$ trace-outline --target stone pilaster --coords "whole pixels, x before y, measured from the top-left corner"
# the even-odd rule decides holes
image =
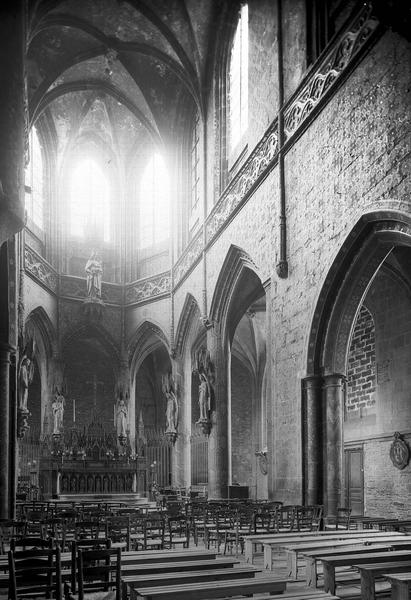
[[[304,467],[304,495],[305,503],[309,505],[320,503],[322,492],[322,382],[322,378],[317,376],[308,377],[303,380],[303,449],[304,455],[303,459]]]
[[[10,357],[12,349],[8,344],[0,343],[0,518],[10,518],[9,507],[9,488],[10,446]]]
[[[344,387],[345,377],[340,374],[331,374],[323,377],[323,399],[324,403],[323,412],[324,419],[323,423],[324,447],[324,470],[323,474],[324,484],[324,493],[325,515],[329,517],[335,517],[337,507],[341,506],[343,490],[343,421]]]
[[[27,118],[25,98],[24,64],[25,40],[23,0],[6,0],[1,4],[0,15],[0,80],[1,98],[0,121],[0,136],[2,147],[0,158],[0,244],[22,228],[24,224],[24,170],[25,140],[27,136]]]
[[[209,498],[216,499],[226,497],[227,493],[228,477],[228,426],[227,383],[227,362],[220,330],[219,325],[215,323],[209,330],[207,340],[214,371],[213,396],[211,410],[211,431],[209,436],[208,455],[208,494]]]

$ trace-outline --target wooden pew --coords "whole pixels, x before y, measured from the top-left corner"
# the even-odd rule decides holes
[[[401,571],[408,572],[411,567],[411,557],[409,561],[397,561],[393,560],[392,562],[384,563],[380,563],[376,562],[371,564],[359,565],[355,565],[353,566],[359,570],[361,581],[361,596],[362,600],[375,600],[376,595],[375,592],[375,581],[377,577],[381,577],[385,574],[391,572],[389,571],[400,573]]]
[[[238,580],[219,581],[217,584],[213,581],[201,582],[194,584],[186,584],[140,588],[135,588],[130,596],[130,600],[138,599],[139,600],[193,600],[194,597],[197,600],[211,600],[217,598],[225,598],[239,595],[249,595],[269,592],[268,593],[275,594],[284,592],[286,588],[286,580],[276,580],[271,577],[261,577],[261,578]]]
[[[409,596],[411,588],[411,570],[404,573],[392,573],[383,575],[391,584],[391,600],[409,600]]]
[[[361,543],[370,542],[374,539],[376,543],[383,539],[386,541],[388,535],[390,539],[402,539],[406,538],[411,540],[405,533],[393,532],[387,534],[387,532],[381,532],[347,531],[333,532],[327,532],[328,535],[319,537],[314,535],[301,536],[297,538],[286,536],[268,539],[263,542],[264,552],[264,564],[266,569],[272,569],[273,558],[273,554],[279,551],[281,547],[295,543],[299,544],[324,543],[331,541],[340,541],[353,540],[354,545],[356,540],[362,540]]]
[[[159,573],[166,573],[204,570],[219,569],[225,569],[229,570],[239,562],[236,558],[217,558],[213,560],[195,561],[182,561],[158,563],[134,563],[122,564],[122,574],[126,577],[136,575]]]
[[[347,554],[357,552],[357,548],[363,548],[367,551],[377,546],[376,551],[385,550],[390,550],[392,547],[390,538],[378,538],[378,544],[372,544],[372,540],[365,538],[351,539],[348,538],[344,540],[325,540],[321,542],[311,543],[308,544],[303,542],[296,544],[280,546],[280,550],[285,550],[287,561],[287,577],[293,579],[298,579],[298,561],[299,555],[305,555],[305,552],[315,551],[319,554],[323,554],[322,550],[331,550],[335,549],[335,554],[339,554],[341,550]],[[406,547],[411,547],[411,539],[406,545]],[[265,565],[265,568],[270,568],[270,565]],[[381,540],[386,543],[381,544]]]
[[[404,561],[409,560],[410,554],[409,550],[393,550],[395,551],[381,552],[372,552],[361,554],[353,554],[342,556],[335,555],[337,556],[317,557],[323,562],[324,584],[324,591],[335,594],[336,586],[336,573],[335,569],[338,567],[353,567],[353,565],[370,564],[368,563],[379,562]]]
[[[194,584],[200,582],[204,582],[252,578],[261,570],[251,567],[245,567],[203,570],[197,571],[179,571],[165,574],[159,571],[150,574],[136,575],[128,575],[122,576],[123,585],[128,587],[128,591],[132,597],[131,591],[140,588],[166,586],[184,584]],[[123,594],[126,591],[123,586]]]
[[[386,551],[395,549],[403,549],[410,547],[408,543],[404,546],[396,541],[384,544],[376,544],[354,547],[342,547],[337,550],[329,549],[323,551],[317,550],[304,551],[300,553],[305,557],[306,565],[306,585],[310,587],[316,587],[317,583],[317,566],[321,558],[326,558],[327,556],[346,555],[354,553],[358,554],[372,551],[375,552]]]

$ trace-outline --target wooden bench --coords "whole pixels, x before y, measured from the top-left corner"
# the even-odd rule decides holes
[[[238,595],[249,595],[269,592],[268,593],[275,594],[285,592],[287,581],[264,577],[260,577],[253,579],[235,580],[219,581],[218,584],[212,581],[187,584],[141,588],[135,588],[130,599],[138,598],[138,600],[193,600],[193,598],[199,600],[230,597]]]
[[[352,554],[344,556],[319,557],[317,558],[323,562],[324,584],[324,591],[335,594],[336,586],[336,573],[335,569],[338,567],[351,567],[369,563],[378,562],[407,561],[410,557],[410,552],[407,550],[392,550],[394,551],[382,552],[372,552],[361,554]]]
[[[361,583],[361,596],[362,600],[375,600],[376,595],[375,592],[375,581],[377,577],[381,577],[385,574],[391,572],[408,572],[411,567],[411,557],[409,561],[397,561],[393,560],[392,562],[384,563],[374,562],[376,563],[361,565],[354,565],[354,567],[358,569],[360,573]]]
[[[403,533],[395,532],[388,534],[386,532],[379,532],[349,531],[335,531],[333,532],[327,532],[328,535],[321,537],[315,535],[307,536],[300,536],[300,538],[280,537],[270,539],[263,541],[264,553],[264,565],[266,569],[272,569],[273,558],[273,554],[278,551],[287,544],[296,544],[327,543],[330,541],[340,541],[353,540],[354,545],[356,540],[361,540],[361,543],[374,541],[377,543],[382,539],[386,539],[389,534],[389,539],[411,539],[410,537]]]
[[[158,572],[150,574],[137,575],[129,576],[131,575],[122,576],[123,586],[128,586],[128,590],[132,596],[131,590],[142,588],[186,584],[194,584],[200,582],[204,582],[239,579],[249,578],[253,578],[259,570],[254,567],[241,567],[229,569],[216,569],[195,571],[177,572],[164,574],[163,572]]]
[[[375,530],[326,530],[328,531],[278,533],[256,534],[248,535],[244,537],[245,549],[245,558],[246,562],[253,562],[254,547],[260,545],[264,545],[264,543],[275,542],[284,538],[290,539],[291,544],[293,539],[299,539],[311,537],[316,538],[319,540],[326,538],[342,539],[347,536],[351,536],[351,537],[368,535],[367,536],[375,537],[387,535],[387,532],[383,532]],[[402,532],[391,532],[391,535],[397,535],[399,536],[406,535]]]
[[[184,561],[157,563],[144,563],[134,564],[130,563],[122,566],[121,573],[125,576],[139,575],[155,573],[166,573],[204,570],[219,569],[225,569],[229,570],[240,561],[234,558],[217,558],[213,560],[195,561],[182,562]]]
[[[411,587],[411,571],[403,573],[397,573],[386,574],[382,575],[391,583],[391,600],[409,600],[409,595]]]
[[[317,566],[321,558],[325,558],[328,556],[341,556],[351,554],[355,552],[356,554],[370,552],[370,551],[377,552],[388,551],[393,549],[394,545],[393,543],[388,543],[386,544],[377,544],[360,546],[356,546],[354,550],[350,547],[343,547],[336,550],[330,549],[322,551],[320,550],[316,550],[304,551],[301,553],[305,559],[306,563],[306,585],[310,587],[316,587],[317,583]]]

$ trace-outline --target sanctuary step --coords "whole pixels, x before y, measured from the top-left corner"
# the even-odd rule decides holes
[[[126,493],[104,494],[83,494],[74,493],[70,494],[60,494],[57,501],[64,502],[72,502],[81,503],[88,502],[92,503],[105,502],[120,502],[125,504],[128,506],[138,506],[142,505],[147,506],[156,506],[154,502],[149,501],[147,497],[142,496],[138,493]]]

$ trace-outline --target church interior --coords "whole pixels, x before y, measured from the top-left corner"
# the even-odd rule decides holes
[[[321,507],[321,529],[348,510],[352,523],[389,518],[411,529],[411,216],[410,177],[411,17],[408,2],[392,0],[5,0],[0,7],[0,474],[0,521],[16,519],[25,503],[120,501],[133,506],[142,501],[164,505],[168,497],[227,505],[270,506],[281,507]]]

